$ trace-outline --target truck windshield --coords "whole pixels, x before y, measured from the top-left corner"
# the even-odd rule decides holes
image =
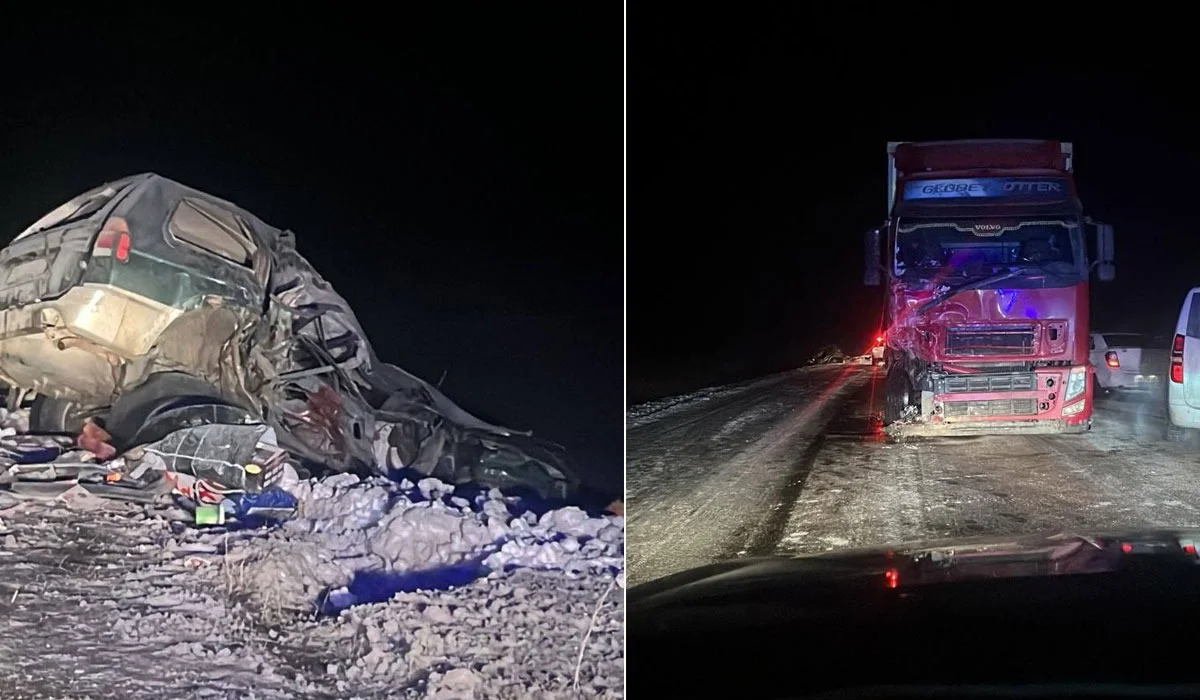
[[[921,277],[958,278],[974,278],[991,275],[1015,266],[1035,266],[1055,276],[1075,276],[1083,267],[1083,249],[1081,232],[1077,220],[1014,221],[990,218],[973,220],[902,220],[897,230],[895,257],[895,275],[915,274]]]

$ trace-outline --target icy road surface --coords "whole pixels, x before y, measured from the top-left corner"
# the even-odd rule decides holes
[[[889,443],[879,436],[878,419],[882,398],[882,372],[863,366],[832,366],[806,369],[634,408],[627,427],[628,580],[631,586],[702,564],[744,556],[815,552],[934,539],[1066,529],[1087,530],[1149,526],[1200,527],[1200,454],[1163,439],[1163,408],[1158,401],[1104,398],[1098,402],[1092,432],[1073,436],[981,436]]]
[[[435,480],[403,485],[342,475],[298,486],[302,513],[283,527],[250,531],[199,530],[170,520],[161,510],[83,497],[65,504],[16,501],[0,492],[0,698],[399,698],[538,698],[623,696],[623,518],[590,516],[571,507],[535,516],[494,491],[466,497]]]

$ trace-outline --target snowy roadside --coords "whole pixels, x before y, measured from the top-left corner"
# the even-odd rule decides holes
[[[632,544],[628,559],[630,583],[636,585],[697,566],[770,550],[797,487],[810,466],[815,440],[844,403],[871,380],[871,367],[835,365],[805,368],[729,388],[720,402],[688,403],[694,409],[670,409],[627,436],[626,486]]]
[[[162,510],[84,497],[68,505],[20,501],[0,493],[0,677],[5,679],[3,697],[159,698],[185,692],[193,698],[374,697],[485,698],[623,696],[624,519],[617,516],[592,517],[577,508],[563,508],[537,516],[496,492],[470,494],[429,479],[417,486],[343,475],[299,484],[300,515],[279,528],[254,530],[194,529],[173,521]]]
[[[832,366],[823,365],[795,369],[731,384],[712,386],[684,394],[666,397],[631,406],[626,413],[626,424],[627,430],[668,419],[683,410],[707,402],[743,393],[763,390],[798,374],[824,370]]]

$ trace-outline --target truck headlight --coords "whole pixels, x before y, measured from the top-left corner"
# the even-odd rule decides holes
[[[1087,367],[1075,367],[1070,370],[1066,391],[1064,399],[1068,401],[1081,395],[1084,391],[1086,387],[1087,371]]]

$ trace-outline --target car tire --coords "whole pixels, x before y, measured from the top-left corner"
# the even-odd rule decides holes
[[[77,435],[81,433],[87,418],[99,414],[99,409],[86,407],[77,401],[37,395],[32,403],[30,411],[30,432],[36,434],[60,434]]]
[[[1200,430],[1178,426],[1172,423],[1169,417],[1166,420],[1166,427],[1164,437],[1166,441],[1182,445],[1188,447],[1200,449]]]
[[[181,372],[161,372],[153,375],[139,386],[123,395],[114,403],[106,424],[106,429],[112,437],[112,444],[120,450],[130,447],[149,417],[166,404],[200,400],[219,400],[221,395],[218,389],[205,381]]]

